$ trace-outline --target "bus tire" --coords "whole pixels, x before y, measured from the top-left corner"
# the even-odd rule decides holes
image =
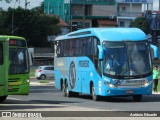
[[[140,102],[142,99],[142,95],[134,95],[133,97],[133,101],[138,102]]]
[[[71,91],[69,91],[68,84],[66,82],[64,89],[64,96],[67,97],[71,97]]]
[[[91,89],[92,99],[95,101],[99,101],[100,100],[100,96],[96,95],[95,92],[95,88],[93,84],[92,85]]]
[[[1,96],[0,99],[0,103],[6,100],[7,96]]]

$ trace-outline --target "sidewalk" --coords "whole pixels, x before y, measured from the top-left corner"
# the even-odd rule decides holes
[[[152,94],[160,94],[160,90],[159,92],[156,92],[152,91]]]
[[[43,86],[48,85],[46,86],[50,85],[48,86],[54,86],[55,82],[56,81],[49,79],[51,80],[37,80],[36,78],[32,77],[30,79],[30,85],[33,86],[41,86],[45,85]]]

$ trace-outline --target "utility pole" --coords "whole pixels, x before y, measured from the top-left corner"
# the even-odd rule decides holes
[[[85,4],[86,0],[83,0],[83,28],[85,28]]]
[[[160,0],[159,1],[159,12],[160,10]]]
[[[25,10],[27,9],[27,5],[31,2],[27,2],[27,0],[25,0]]]
[[[50,13],[50,2],[48,2],[48,16]]]
[[[73,10],[72,5],[72,0],[70,0],[70,30],[72,33],[72,11],[73,13],[72,8]]]

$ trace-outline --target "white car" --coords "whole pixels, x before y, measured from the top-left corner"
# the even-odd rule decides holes
[[[54,72],[53,74],[54,70],[54,66],[40,66],[36,69],[35,73],[35,77],[38,79],[42,79],[43,80],[47,78],[53,78],[54,76]]]

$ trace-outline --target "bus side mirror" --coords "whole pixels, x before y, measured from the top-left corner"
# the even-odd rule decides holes
[[[150,45],[150,46],[153,50],[154,55],[154,59],[158,59],[159,55],[159,51],[157,46],[153,45]]]
[[[104,58],[104,50],[102,46],[98,45],[99,54],[98,55],[99,60],[101,60],[101,62]]]

